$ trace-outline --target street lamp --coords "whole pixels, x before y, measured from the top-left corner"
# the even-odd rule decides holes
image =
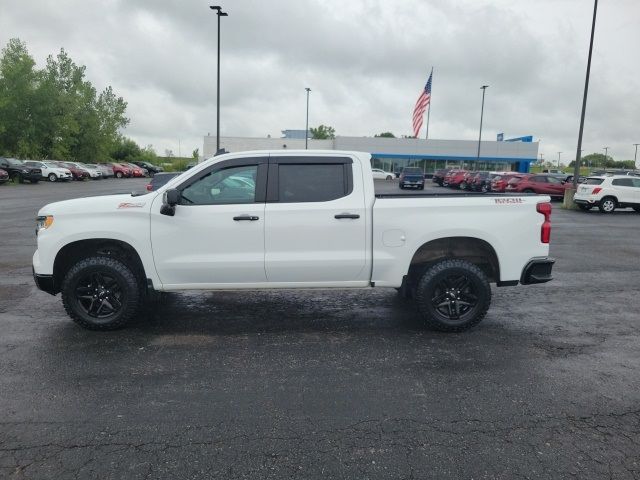
[[[603,163],[603,168],[606,169],[606,165],[607,159],[608,149],[611,148],[607,146],[602,148],[605,150],[605,157]]]
[[[220,149],[220,18],[224,16],[228,16],[227,13],[222,11],[222,7],[218,6],[210,6],[210,9],[215,10],[218,18],[217,23],[217,86],[216,123],[216,155]]]
[[[308,149],[308,145],[309,123],[309,96],[311,89],[308,87],[305,88],[306,92],[306,119],[305,140],[305,150]]]
[[[593,46],[598,0],[594,0],[594,6],[589,50],[588,57],[582,106],[578,140],[576,158],[574,169],[573,190],[577,190],[579,175],[579,161],[581,157],[581,152],[583,133],[585,115],[588,91],[590,72]]]
[[[543,155],[545,154],[541,153],[539,154],[540,156],[540,163],[542,166],[543,162]]]
[[[480,87],[483,90],[482,97],[481,115],[480,122],[479,136],[477,152],[477,160],[475,161],[479,162],[480,155],[481,141],[482,132],[483,114],[484,105],[486,88],[490,87],[488,85],[484,85]]]
[[[635,165],[637,160],[638,144],[639,146],[640,144],[636,143],[637,144],[632,144],[635,146],[634,163],[634,167],[635,169]]]
[[[560,163],[561,153],[564,153],[562,152],[557,152],[558,154],[558,171],[560,168]]]

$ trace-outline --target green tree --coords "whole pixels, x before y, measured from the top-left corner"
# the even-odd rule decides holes
[[[199,148],[196,148],[192,153],[192,157],[197,160],[199,157]]]
[[[387,138],[396,138],[394,134],[391,132],[382,132],[382,133],[374,135],[374,137]]]
[[[316,128],[310,127],[310,131],[312,135],[312,139],[335,139],[335,129],[330,126],[320,125]]]

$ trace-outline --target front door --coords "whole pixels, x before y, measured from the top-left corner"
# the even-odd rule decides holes
[[[220,162],[198,173],[177,187],[180,192],[180,202],[175,208],[175,216],[161,215],[162,195],[155,198],[151,211],[151,240],[155,265],[159,277],[165,288],[221,288],[266,282],[264,263],[264,239],[265,213],[264,192],[266,188],[267,158],[242,158]]]
[[[358,282],[365,286],[370,278],[366,267],[366,248],[367,220],[360,166],[347,157],[284,157],[270,158],[266,211],[265,262],[268,281],[278,283],[306,283],[310,284]]]

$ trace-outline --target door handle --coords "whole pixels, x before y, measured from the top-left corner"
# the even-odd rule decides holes
[[[241,216],[237,216],[233,217],[233,220],[236,221],[255,221],[259,220],[259,216],[242,215]]]
[[[356,219],[360,218],[360,215],[356,214],[343,213],[341,214],[336,214],[334,217],[334,218],[339,219]]]

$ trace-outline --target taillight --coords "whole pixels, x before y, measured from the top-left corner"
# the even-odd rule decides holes
[[[538,203],[536,207],[537,212],[544,215],[544,221],[541,227],[541,242],[549,244],[550,240],[551,229],[551,225],[550,216],[551,218],[552,207],[551,203],[545,202],[547,203]]]
[[[601,187],[596,187],[592,190],[591,194],[595,194],[599,193],[602,189]]]

